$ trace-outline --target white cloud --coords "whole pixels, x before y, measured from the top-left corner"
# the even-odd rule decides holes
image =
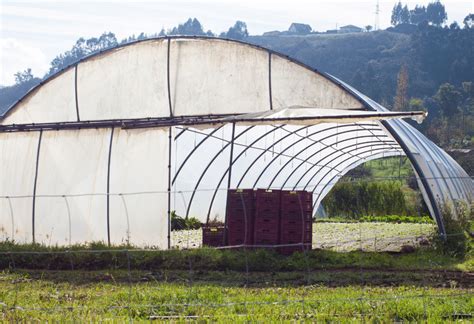
[[[48,69],[49,63],[46,56],[40,48],[34,47],[19,41],[14,38],[6,38],[4,39],[0,39],[0,60],[1,64],[0,75],[0,85],[12,85],[14,82],[14,74],[19,71],[22,71],[28,68],[31,68],[34,75],[38,77],[42,77]]]

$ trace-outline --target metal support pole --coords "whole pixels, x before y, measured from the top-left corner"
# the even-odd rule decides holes
[[[272,68],[272,64],[271,66],[272,58],[272,54],[273,53],[269,52],[268,59],[268,73],[269,79],[268,77],[269,87],[269,102],[270,110],[273,110],[273,104],[272,87],[272,72],[271,74]]]
[[[170,117],[173,117],[172,101],[171,96],[170,77],[170,52],[171,42],[170,38],[168,38],[167,43],[167,87],[168,97],[169,109]]]
[[[39,134],[36,159],[35,173],[34,180],[33,194],[32,205],[32,240],[33,244],[36,242],[35,237],[35,221],[36,193],[37,187],[38,171],[39,165],[40,151],[43,131],[41,130]]]
[[[75,66],[74,84],[75,88],[75,104],[77,121],[80,122],[79,104],[78,103],[78,62]]]
[[[168,218],[168,232],[167,236],[168,244],[168,249],[172,248],[171,247],[171,174],[172,152],[172,127],[169,127],[168,144],[168,186],[167,190],[168,200],[168,208],[167,212]]]
[[[231,187],[232,172],[234,144],[235,128],[235,123],[232,123],[232,131],[230,147],[229,167],[228,178],[228,182],[227,189],[229,190]],[[224,231],[224,245],[228,244],[227,243],[227,221],[228,223],[227,213],[225,214]]]
[[[106,198],[107,216],[107,234],[108,246],[110,247],[111,243],[110,228],[110,183],[111,163],[112,148],[114,133],[114,128],[111,129],[111,130],[109,146],[108,163],[107,170],[107,194]]]

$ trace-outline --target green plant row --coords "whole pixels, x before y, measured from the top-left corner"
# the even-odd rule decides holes
[[[400,223],[428,223],[433,224],[435,223],[431,217],[429,216],[413,216],[393,215],[388,215],[384,216],[365,216],[360,218],[360,221],[367,222],[379,222]]]
[[[389,215],[393,214],[404,215],[408,215],[413,213],[413,208],[410,208],[402,188],[403,184],[399,181],[383,181],[379,182],[361,181],[356,182],[340,182],[335,185],[323,201],[325,209],[329,216],[343,216],[349,218],[358,219],[364,215]]]
[[[369,222],[373,222],[396,223],[422,223],[433,224],[435,223],[430,216],[414,216],[392,215],[386,215],[384,216],[361,216],[359,220],[342,217],[337,217],[323,218],[315,219],[315,222],[328,223],[336,222],[339,223],[346,223]]]
[[[126,246],[117,246],[109,249],[105,245],[96,243],[89,246],[80,245],[74,246],[69,249],[57,247],[51,248],[39,245],[18,245],[11,242],[2,242],[0,246],[0,269],[73,270],[85,270],[126,269],[153,270],[157,269],[180,270],[187,270],[191,268],[195,271],[304,271],[311,269],[342,268],[362,267],[367,268],[421,269],[444,268],[454,268],[462,261],[451,256],[442,254],[434,250],[423,249],[409,254],[399,254],[355,251],[345,253],[323,250],[314,250],[303,252],[297,252],[290,256],[281,255],[274,250],[266,249],[256,249],[220,250],[207,248],[188,250],[141,250]]]

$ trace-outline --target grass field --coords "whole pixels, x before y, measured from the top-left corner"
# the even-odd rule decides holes
[[[398,283],[374,286],[369,283],[373,280],[366,272],[352,273],[353,278],[346,273],[209,273],[171,273],[168,278],[162,273],[153,274],[117,272],[78,272],[65,274],[60,272],[5,273],[0,274],[0,303],[2,320],[13,321],[86,321],[172,319],[183,321],[193,319],[227,322],[299,320],[364,321],[419,321],[440,322],[464,319],[470,321],[473,308],[473,288],[419,286],[421,281],[430,282],[424,274],[420,274],[417,285],[410,285],[409,278],[416,279],[413,274],[398,274]],[[376,277],[389,277],[390,273],[379,272]]]
[[[433,224],[355,223],[315,223],[316,246],[323,248],[286,257],[266,250],[233,250],[195,249],[163,251],[135,250],[125,246],[109,248],[102,244],[66,248],[19,245],[8,243],[0,244],[0,297],[0,321],[146,321],[150,320],[182,322],[194,321],[233,322],[327,321],[344,322],[426,322],[434,323],[457,322],[472,323],[474,306],[474,264],[472,253],[461,259],[441,254],[429,246],[418,246],[419,238],[429,238],[435,231]],[[412,240],[408,242],[418,248],[414,253],[373,252],[383,250],[398,250],[405,240],[389,241],[396,236]],[[198,236],[201,231],[193,231],[185,234]],[[374,237],[379,248],[373,249]]]

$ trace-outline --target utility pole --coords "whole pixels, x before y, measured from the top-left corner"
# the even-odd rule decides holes
[[[377,0],[376,5],[375,12],[375,16],[374,31],[378,30],[379,28],[379,17],[380,11],[379,0]]]

